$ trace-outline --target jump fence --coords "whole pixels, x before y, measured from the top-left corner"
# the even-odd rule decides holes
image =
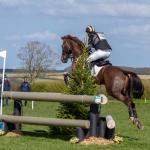
[[[98,106],[102,104],[106,104],[107,102],[107,98],[105,95],[101,94],[99,96],[75,95],[67,95],[59,93],[53,93],[33,92],[25,92],[5,91],[1,94],[3,98],[9,98],[13,100],[14,100],[14,110],[13,115],[0,115],[0,118],[1,122],[4,122],[5,129],[5,133],[6,133],[15,129],[17,130],[21,130],[21,124],[31,124],[38,125],[57,126],[76,127],[76,135],[80,142],[85,139],[87,139],[91,136],[98,137],[106,138],[107,139],[111,139],[114,137],[115,123],[111,115],[107,115],[106,117],[98,117]],[[35,117],[21,116],[21,103],[20,105],[21,100],[35,101],[48,102],[60,102],[77,103],[81,103],[90,104],[90,120],[77,120],[69,119],[51,118]]]

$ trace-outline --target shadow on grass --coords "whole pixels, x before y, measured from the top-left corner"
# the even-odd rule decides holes
[[[68,141],[73,137],[69,135],[49,135],[48,132],[47,132],[44,130],[35,130],[35,132],[27,131],[21,131],[24,136],[37,137],[37,138],[40,137],[48,138],[53,139],[58,139],[66,141]]]
[[[122,138],[123,136],[123,138],[128,140],[131,141],[138,141],[139,139],[138,138],[134,138],[129,136],[125,136],[121,135]]]

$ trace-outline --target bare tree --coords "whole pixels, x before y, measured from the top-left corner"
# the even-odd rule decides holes
[[[58,54],[51,50],[50,46],[45,44],[46,43],[41,43],[37,41],[32,41],[34,42],[28,42],[25,47],[21,47],[18,54],[17,55],[18,58],[21,59],[20,67],[21,71],[23,74],[28,76],[29,80],[30,83],[34,82],[37,77],[43,73],[44,73],[48,70],[54,70],[56,66],[61,64],[60,60],[60,56]]]

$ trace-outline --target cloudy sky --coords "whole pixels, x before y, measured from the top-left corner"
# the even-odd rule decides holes
[[[148,0],[79,0],[13,0],[0,0],[0,51],[7,50],[6,63],[6,68],[12,68],[14,69],[18,68],[20,61],[17,57],[20,47],[24,47],[27,43],[27,42],[36,41],[50,45],[52,50],[61,55],[62,50],[61,47],[62,43],[61,36],[66,36],[64,35],[70,34],[77,37],[82,40],[84,39],[86,35],[85,30],[86,26],[91,25],[95,26],[96,31],[100,31],[104,33],[108,41],[112,48],[111,55],[109,59],[112,64],[116,66],[141,67],[150,67],[150,1]],[[66,67],[70,66],[70,62],[66,64],[63,64],[55,69],[63,69]],[[0,58],[1,68],[3,65],[3,58]]]

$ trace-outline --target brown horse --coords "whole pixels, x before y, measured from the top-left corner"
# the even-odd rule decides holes
[[[138,99],[141,98],[144,92],[144,87],[140,79],[135,73],[128,71],[122,69],[118,67],[109,65],[107,65],[103,67],[102,68],[97,75],[97,76],[94,77],[97,84],[104,84],[106,88],[107,93],[111,96],[120,101],[124,103],[128,108],[129,115],[132,121],[138,128],[142,130],[144,128],[142,124],[140,122],[137,115],[135,105],[132,100],[132,98]],[[81,41],[76,37],[72,37],[71,35],[67,35],[67,36],[62,37],[63,42],[62,47],[62,53],[61,60],[63,63],[67,63],[69,57],[70,58],[72,59],[72,71],[75,66],[76,60],[82,53],[82,50],[83,42]]]

